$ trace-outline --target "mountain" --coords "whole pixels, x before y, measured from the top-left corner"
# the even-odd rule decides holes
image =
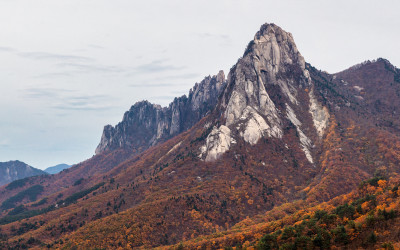
[[[32,167],[22,162],[18,161],[10,161],[6,162],[0,162],[0,186],[2,186],[13,181],[21,179],[28,177],[39,175],[45,175],[46,173],[41,170]]]
[[[44,171],[50,174],[56,174],[60,172],[65,169],[67,169],[71,167],[71,165],[65,164],[58,164],[58,165],[46,168]]]
[[[147,101],[141,101],[132,106],[130,110],[125,113],[122,121],[114,127],[110,125],[105,126],[101,140],[96,150],[96,154],[122,147],[135,152],[141,152],[158,143],[165,141],[170,138],[189,129],[215,107],[219,95],[226,85],[224,72],[220,71],[217,75],[207,77],[191,89],[188,97],[184,96],[177,98],[167,107],[162,108],[161,106],[152,104]]]
[[[298,51],[291,35],[275,25],[264,25],[247,48],[244,55],[231,71],[227,87],[217,108],[217,112],[221,115],[219,127],[214,127],[205,144],[202,148],[202,156],[206,161],[214,160],[231,147],[239,138],[251,145],[255,145],[261,138],[274,138],[284,140],[284,128],[290,126],[295,127],[299,137],[299,142],[305,156],[310,164],[314,163],[311,149],[323,135],[328,124],[329,114],[327,110],[317,102],[313,94],[313,87],[309,73],[305,68],[305,61]],[[308,127],[309,131],[303,132],[303,127]]]
[[[267,248],[267,244],[279,244],[288,248],[318,248],[329,247],[346,248],[352,239],[351,248],[376,248],[390,240],[400,241],[385,229],[389,223],[400,227],[397,217],[399,213],[400,157],[399,117],[400,70],[384,59],[366,62],[335,74],[324,72],[307,63],[298,50],[291,34],[274,24],[263,24],[247,47],[243,55],[231,69],[226,80],[221,75],[207,78],[191,90],[188,97],[176,98],[172,104],[164,108],[144,101],[134,105],[116,127],[106,126],[95,156],[56,175],[32,177],[14,189],[0,187],[0,223],[2,227],[0,247],[75,248],[148,248],[157,247],[218,249],[238,246]]]
[[[400,82],[400,71],[387,60],[379,57],[377,60],[367,61],[341,72],[334,74],[332,78],[335,84],[341,85],[340,90],[343,94],[351,98],[351,102],[357,109],[356,113],[361,115],[371,122],[375,122],[376,126],[386,128],[393,132],[399,133],[400,129],[400,116],[399,112],[400,102],[400,90],[399,86]]]

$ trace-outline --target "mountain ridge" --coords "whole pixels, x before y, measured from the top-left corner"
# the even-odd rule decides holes
[[[205,77],[200,83],[196,83],[194,87],[190,89],[188,96],[184,95],[180,97],[176,97],[166,108],[156,104],[152,104],[147,101],[140,101],[133,105],[123,116],[123,120],[114,127],[110,125],[105,126],[101,140],[96,149],[96,154],[118,148],[119,147],[124,147],[134,151],[141,152],[159,142],[162,142],[190,128],[210,111],[218,97],[225,84],[225,76],[222,69],[217,75]]]

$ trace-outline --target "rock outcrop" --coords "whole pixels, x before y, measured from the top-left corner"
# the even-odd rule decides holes
[[[231,137],[231,133],[230,129],[226,126],[223,125],[219,127],[220,128],[214,127],[213,129],[206,139],[206,143],[201,149],[201,153],[199,157],[201,158],[204,156],[207,162],[208,161],[215,160],[222,154],[228,150],[232,144],[236,143],[234,139]]]
[[[168,107],[162,107],[159,105],[152,104],[147,101],[142,101],[135,104],[124,115],[122,121],[114,127],[110,125],[105,126],[103,132],[100,143],[96,149],[96,154],[110,150],[121,148],[125,148],[140,152],[158,143],[166,140],[190,128],[216,106],[219,96],[225,87],[226,83],[224,72],[220,71],[216,76],[209,76],[199,83],[197,83],[189,92],[188,98],[186,95],[175,99]]]
[[[286,32],[274,24],[264,24],[255,36],[254,40],[250,42],[243,56],[231,70],[228,77],[228,82],[219,105],[220,112],[225,118],[223,125],[214,129],[207,139],[206,145],[201,148],[201,158],[207,161],[215,159],[230,148],[230,144],[225,142],[241,138],[249,144],[254,145],[263,137],[282,138],[284,133],[283,128],[288,123],[295,125],[300,138],[300,144],[309,162],[313,163],[312,154],[310,150],[313,144],[311,140],[302,129],[303,120],[314,121],[314,131],[321,138],[328,123],[329,115],[326,108],[319,104],[313,95],[313,85],[308,71],[305,67],[304,59],[297,49],[291,34]],[[300,91],[303,97],[301,102],[298,98]],[[227,131],[231,133],[218,133],[215,131]],[[308,100],[304,101],[304,95]],[[219,149],[217,154],[215,149]],[[213,145],[210,149],[209,145]]]
[[[0,186],[4,185],[13,181],[21,179],[28,177],[39,175],[43,175],[47,174],[47,173],[41,170],[32,167],[20,161],[10,161],[6,162],[0,162]]]

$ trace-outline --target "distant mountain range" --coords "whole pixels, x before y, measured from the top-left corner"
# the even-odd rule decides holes
[[[263,24],[225,79],[224,72],[205,78],[186,95],[175,99],[168,107],[163,108],[145,101],[134,104],[118,125],[105,127],[99,144],[93,157],[57,174],[32,177],[0,187],[0,249],[29,248],[104,249],[162,248],[175,249],[400,249],[400,205],[400,70],[385,59],[367,61],[335,74],[324,72],[307,63],[297,48],[292,35],[274,24]]]
[[[71,167],[71,165],[65,164],[58,164],[58,165],[46,168],[44,171],[50,174],[55,174],[60,172],[65,169],[67,169]]]
[[[17,180],[22,179],[28,177],[39,175],[46,175],[47,173],[41,170],[28,165],[26,163],[19,161],[10,161],[6,162],[0,162],[0,186],[11,182]]]

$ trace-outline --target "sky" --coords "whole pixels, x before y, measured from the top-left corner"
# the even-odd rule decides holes
[[[263,23],[275,23],[293,35],[298,48],[307,62],[320,69],[333,73],[343,70],[355,64],[381,57],[388,59],[395,66],[400,67],[399,45],[400,41],[400,1],[394,0],[377,1],[365,0],[284,0],[280,1],[256,0],[145,0],[0,0],[0,161],[19,160],[41,169],[61,163],[74,164],[90,158],[100,140],[103,128],[107,124],[116,125],[122,118],[124,112],[137,101],[146,100],[165,106],[176,96],[187,94],[190,88],[206,76],[217,74],[220,69],[227,73],[243,53],[246,46]]]

